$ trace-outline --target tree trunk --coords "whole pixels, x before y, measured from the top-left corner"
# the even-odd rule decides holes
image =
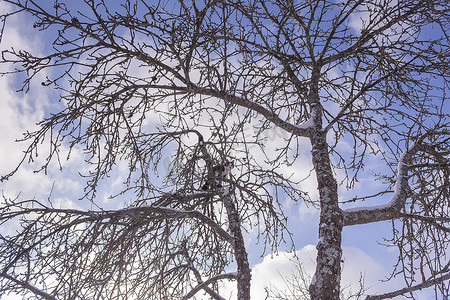
[[[251,270],[249,266],[248,257],[241,229],[241,221],[232,198],[228,190],[224,190],[226,191],[222,196],[223,202],[226,209],[229,225],[229,233],[232,237],[235,257],[237,266],[237,282],[238,300],[250,300],[251,274]],[[197,133],[199,140],[199,145],[208,168],[208,172],[211,173],[211,169],[213,164],[211,157],[206,149],[203,136],[198,131]]]
[[[317,177],[321,208],[319,230],[319,240],[316,247],[318,251],[316,271],[310,286],[310,294],[312,300],[328,300],[339,299],[340,290],[341,258],[342,254],[341,243],[341,234],[343,226],[343,221],[342,212],[338,205],[338,200],[337,183],[332,172],[326,139],[326,133],[317,127],[311,134],[312,154],[312,159]]]
[[[237,299],[240,300],[250,300],[250,292],[251,272],[248,261],[248,254],[247,254],[241,229],[240,220],[236,208],[230,195],[224,195],[224,204],[226,208],[229,222],[229,230],[234,239],[234,248],[237,267],[237,292],[238,290]]]

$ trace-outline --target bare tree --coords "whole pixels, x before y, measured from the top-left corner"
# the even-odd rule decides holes
[[[118,298],[187,299],[202,291],[215,299],[223,299],[217,291],[221,280],[236,280],[239,299],[249,299],[251,277],[242,228],[258,228],[259,237],[270,251],[290,237],[281,203],[285,197],[294,201],[306,201],[320,208],[319,241],[316,271],[309,288],[311,299],[339,299],[343,226],[392,220],[393,236],[388,243],[397,246],[400,254],[393,275],[403,274],[407,286],[391,294],[372,296],[371,300],[403,295],[430,285],[448,298],[449,262],[449,142],[447,101],[449,72],[449,6],[441,1],[327,0],[290,1],[252,0],[154,1],[130,0],[120,3],[101,0],[68,1],[6,0],[15,12],[34,18],[34,30],[54,36],[52,47],[44,57],[14,48],[3,52],[3,63],[15,66],[15,71],[27,74],[22,90],[28,90],[30,82],[41,72],[49,72],[43,88],[58,89],[64,107],[41,121],[39,129],[24,136],[29,145],[20,165],[35,158],[44,142],[50,150],[41,171],[46,171],[51,161],[60,161],[60,147],[83,152],[91,169],[86,176],[85,198],[95,202],[97,189],[119,161],[128,161],[129,173],[122,194],[131,193],[136,200],[118,210],[88,210],[58,209],[43,201],[4,199],[0,219],[3,226],[19,220],[22,229],[12,236],[1,236],[1,291],[28,291],[44,298]],[[311,200],[283,170],[301,159],[299,148],[305,140],[310,142],[312,160],[320,197]],[[350,199],[339,199],[339,183],[351,190],[362,174],[384,182],[383,190]],[[268,131],[281,131],[285,143],[265,148]],[[233,173],[220,178],[214,166],[235,159]],[[368,159],[375,159],[386,167],[371,173],[365,169]],[[163,153],[172,153],[167,173],[161,173]],[[377,198],[381,206],[361,207],[360,202]],[[337,181],[336,170],[343,170],[345,179]],[[342,209],[340,204],[353,203],[357,208]],[[256,151],[265,154],[264,161],[252,154]],[[249,126],[257,130],[251,135],[244,131]],[[204,192],[201,187],[208,179],[211,184]],[[351,151],[341,151],[342,144],[350,145]],[[14,174],[17,169],[2,177],[2,182]],[[226,272],[234,264],[236,272]]]

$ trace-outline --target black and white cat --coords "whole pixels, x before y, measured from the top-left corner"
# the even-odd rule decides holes
[[[205,191],[211,189],[214,185],[213,184],[213,180],[215,180],[215,185],[216,187],[220,187],[222,186],[219,181],[221,180],[230,174],[231,170],[234,166],[234,162],[232,161],[226,161],[226,163],[224,164],[213,166],[212,170],[213,172],[213,178],[208,178],[205,183],[202,187],[202,191],[203,189]]]

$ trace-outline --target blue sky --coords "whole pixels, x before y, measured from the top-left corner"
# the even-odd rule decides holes
[[[29,93],[15,92],[20,82],[20,76],[0,77],[0,110],[2,114],[0,121],[0,174],[9,173],[20,161],[22,152],[27,144],[14,142],[24,131],[36,128],[36,122],[61,105],[57,103],[58,97],[51,88],[43,87],[40,83],[45,80],[45,72],[33,81]],[[380,280],[389,275],[396,260],[396,250],[379,245],[383,238],[391,238],[391,226],[390,221],[366,225],[360,225],[344,228],[343,237],[344,261],[343,286],[350,285],[357,289],[359,276],[363,274],[370,294],[390,291],[405,286],[400,278],[387,283],[381,283]],[[81,152],[74,151],[69,161],[63,161],[62,172],[56,163],[52,164],[47,174],[32,172],[39,166],[39,161],[34,164],[26,164],[9,180],[1,184],[0,188],[6,197],[33,198],[44,200],[50,196],[55,206],[88,209],[92,209],[91,202],[76,200],[83,195],[84,180],[77,175],[81,168],[85,168]],[[283,286],[282,276],[289,276],[295,269],[289,254],[283,252],[290,246],[282,245],[278,254],[265,253],[262,258],[262,245],[257,245],[255,235],[251,233],[245,238],[253,270],[252,295],[257,300],[264,296],[263,287],[267,285]],[[293,234],[298,258],[303,264],[306,271],[310,273],[314,272],[315,250],[314,246],[317,241],[318,210],[303,203],[285,203],[289,227]],[[12,47],[43,53],[48,45],[48,36],[42,34],[32,27],[34,21],[18,16],[8,18],[0,49]],[[126,162],[118,165],[113,176],[101,186],[97,202],[105,208],[118,208],[117,199],[111,200],[108,196],[120,191],[122,182],[126,175]],[[342,199],[348,199],[370,188],[375,189],[382,184],[363,177],[351,192],[344,188],[340,189]],[[292,167],[299,178],[304,178],[311,168],[308,145],[303,150],[306,157]],[[301,183],[301,188],[309,192],[312,198],[317,197],[317,192],[314,175]],[[417,294],[422,299],[434,299],[431,289]],[[276,145],[280,140],[280,134],[273,134],[267,142]],[[5,4],[0,2],[0,13],[8,9]],[[388,197],[372,204],[383,204],[379,201],[388,201]],[[61,157],[65,157],[64,152],[68,150],[63,147]],[[380,162],[372,161],[374,169]],[[355,29],[360,25],[355,18]],[[17,297],[5,297],[1,299],[14,299]],[[45,158],[44,152],[40,157]],[[342,176],[338,171],[337,176]]]

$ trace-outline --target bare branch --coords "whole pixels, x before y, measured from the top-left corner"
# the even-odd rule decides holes
[[[185,296],[180,299],[185,300],[192,298],[195,294],[209,285],[223,279],[232,279],[236,280],[237,278],[236,274],[234,273],[228,273],[226,274],[221,274],[214,277],[206,280],[198,285],[190,292]],[[225,299],[221,297],[217,299]]]
[[[368,296],[367,295],[366,300],[375,300],[388,299],[403,295],[407,293],[412,292],[433,286],[443,282],[447,280],[450,280],[450,273],[445,274],[439,277],[430,279],[416,285],[408,287],[395,291],[379,295]]]
[[[394,193],[388,203],[380,206],[368,207],[359,207],[343,210],[344,219],[344,224],[345,226],[390,220],[398,217],[407,197],[408,185],[408,173],[409,165],[414,155],[420,149],[420,141],[416,141],[411,144],[408,149],[404,151],[399,160],[397,168],[397,175],[394,189]]]
[[[57,300],[57,298],[34,286],[27,282],[24,282],[15,278],[14,277],[4,273],[0,273],[0,277],[4,278],[11,281],[24,288],[30,291],[37,296],[39,296],[43,298],[43,299],[52,300]]]

